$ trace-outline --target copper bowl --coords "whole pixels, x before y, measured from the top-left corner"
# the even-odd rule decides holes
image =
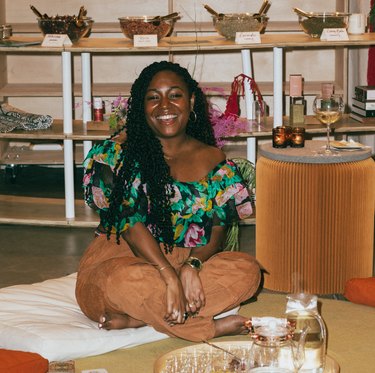
[[[128,16],[124,17],[120,17],[119,20],[122,32],[123,32],[124,36],[132,40],[134,37],[134,35],[152,35],[156,34],[158,41],[163,38],[171,34],[173,31],[176,19],[165,20],[159,21],[155,21],[155,16]]]

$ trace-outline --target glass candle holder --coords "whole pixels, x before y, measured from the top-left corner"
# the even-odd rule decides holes
[[[288,144],[287,130],[286,127],[279,126],[272,129],[272,139],[273,147],[276,148],[286,148]]]
[[[292,127],[290,126],[284,126],[286,135],[287,146],[291,144],[292,134]]]
[[[305,143],[305,128],[303,127],[293,127],[292,130],[290,141],[290,143],[291,147],[296,148],[304,147]]]

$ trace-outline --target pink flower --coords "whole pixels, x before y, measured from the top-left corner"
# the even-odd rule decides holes
[[[204,228],[200,228],[199,226],[195,224],[191,224],[186,232],[184,246],[187,247],[195,247],[199,244],[201,243],[201,237],[203,237],[205,233]]]
[[[216,202],[219,207],[225,204],[231,197],[237,193],[242,190],[243,186],[241,184],[237,183],[236,184],[229,186],[225,191],[221,193],[219,192],[215,198]]]
[[[205,211],[210,209],[211,205],[210,203],[207,207],[206,209],[206,199],[204,198],[196,198],[194,203],[191,209],[193,215],[197,213],[197,211],[201,210]],[[211,202],[210,200],[209,202]]]
[[[227,142],[226,137],[233,136],[243,132],[247,132],[249,127],[249,121],[245,118],[229,116],[231,117],[226,118],[220,110],[216,108],[211,104],[209,110],[210,114],[210,120],[213,126],[214,135],[216,139],[217,144],[220,148],[224,146]]]

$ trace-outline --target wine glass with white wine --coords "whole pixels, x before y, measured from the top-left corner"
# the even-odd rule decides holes
[[[313,110],[316,116],[319,121],[327,126],[327,141],[325,149],[323,154],[328,155],[333,155],[336,153],[331,150],[330,140],[331,124],[337,122],[341,117],[344,111],[344,103],[341,95],[333,94],[328,96],[318,95],[315,98],[313,102]]]

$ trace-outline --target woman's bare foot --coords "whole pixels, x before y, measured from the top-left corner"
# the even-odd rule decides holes
[[[215,326],[216,330],[215,333],[215,337],[230,335],[245,335],[249,333],[249,329],[244,323],[249,319],[240,315],[231,315],[226,317],[215,320]]]
[[[136,328],[147,325],[144,322],[133,318],[126,314],[106,313],[100,317],[98,325],[100,329],[112,330],[115,329]]]

